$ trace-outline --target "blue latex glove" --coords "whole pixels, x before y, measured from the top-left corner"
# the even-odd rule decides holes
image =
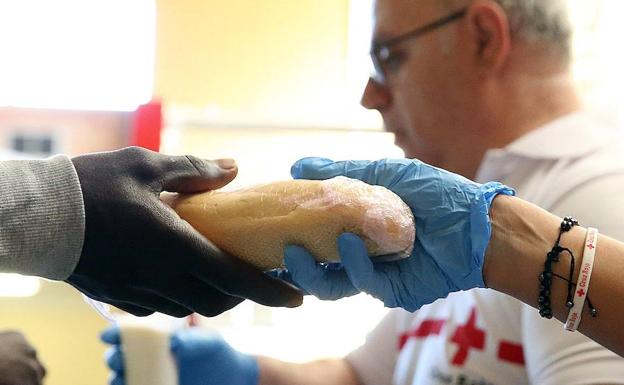
[[[179,385],[257,385],[259,378],[259,370],[257,361],[254,357],[236,351],[218,335],[198,328],[176,331],[171,338],[171,350],[176,360],[179,374]],[[106,343],[113,345],[106,353],[106,362],[113,372],[109,385],[125,385],[124,376],[124,365],[123,352],[120,346],[120,335],[117,327],[112,327],[103,332],[101,339]]]
[[[416,225],[416,238],[413,254],[408,258],[400,261],[373,263],[369,258],[363,241],[354,234],[345,233],[338,238],[338,247],[343,267],[339,269],[330,265],[317,264],[309,253],[301,247],[289,246],[285,252],[285,263],[293,282],[309,293],[323,299],[335,299],[360,292],[365,292],[383,301],[386,307],[401,307],[409,311],[415,311],[424,305],[445,297],[452,292],[485,286],[482,273],[484,256],[491,234],[491,227],[488,214],[491,203],[497,194],[513,195],[513,190],[498,183],[478,184],[460,176],[428,165],[417,160],[399,159],[389,159],[377,161],[352,161],[336,162],[321,158],[307,158],[294,163],[291,172],[295,179],[327,179],[340,175],[387,187],[401,197],[413,211]]]

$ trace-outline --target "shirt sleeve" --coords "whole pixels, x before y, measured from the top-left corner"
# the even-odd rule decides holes
[[[73,272],[79,260],[84,238],[85,218],[82,194],[78,177],[71,161],[68,157],[60,155],[44,160],[0,161],[0,271],[28,275],[33,275],[56,280],[64,280]]]
[[[362,346],[350,353],[346,358],[347,362],[352,366],[358,377],[362,385],[391,385],[395,367],[399,351],[397,334],[398,330],[399,317],[402,311],[398,309],[392,309],[388,313],[374,329],[368,334],[365,342]]]
[[[528,374],[532,384],[548,385],[565,384],[573,385],[596,384],[624,384],[624,358],[620,357],[578,332],[572,333],[565,331],[560,321],[542,319],[534,308],[524,305],[522,315],[524,348]],[[596,227],[604,234],[620,239],[624,238],[624,175],[612,175],[602,177],[578,187],[563,197],[557,204],[552,207],[551,211],[560,216],[571,215],[576,217],[582,225]],[[565,235],[561,243],[565,245]]]

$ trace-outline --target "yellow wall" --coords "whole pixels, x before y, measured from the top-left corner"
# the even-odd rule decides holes
[[[44,282],[41,292],[36,296],[28,298],[0,298],[0,328],[19,329],[37,349],[41,360],[49,371],[45,384],[54,385],[81,384],[88,385],[105,385],[108,375],[103,358],[105,346],[99,342],[99,334],[106,326],[106,322],[85,303],[78,292],[64,283]]]
[[[242,110],[270,108],[296,108],[309,102],[313,103],[327,96],[330,91],[343,86],[345,81],[348,21],[348,0],[162,0],[158,0],[158,47],[157,52],[155,94],[164,98],[165,102],[197,107],[215,104],[227,110]]]
[[[322,99],[331,88],[344,83],[346,53],[348,0],[158,0],[158,35],[156,69],[155,94],[164,98],[165,102],[197,107],[213,103],[234,111],[259,110],[277,107],[287,109]],[[105,322],[85,305],[77,292],[63,284],[52,284],[47,283],[39,296],[27,299],[0,299],[0,328],[8,327],[21,329],[38,349],[49,371],[46,385],[104,385],[108,379],[102,356],[105,348],[98,340],[98,334],[105,326]]]

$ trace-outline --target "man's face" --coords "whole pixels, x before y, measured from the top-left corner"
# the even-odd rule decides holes
[[[470,98],[470,83],[466,78],[465,63],[457,49],[458,44],[456,28],[461,19],[416,38],[407,40],[391,48],[390,53],[392,60],[386,71],[386,84],[381,86],[370,80],[362,98],[362,104],[367,108],[376,109],[382,114],[386,130],[395,134],[395,143],[405,151],[406,157],[419,159],[437,165],[444,163],[445,154],[461,144],[461,122],[468,118],[466,101]],[[455,10],[444,8],[439,0],[375,0],[373,42],[385,41],[446,16]]]

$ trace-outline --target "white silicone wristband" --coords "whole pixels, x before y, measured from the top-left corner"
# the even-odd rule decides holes
[[[583,253],[583,256],[580,271],[577,281],[575,293],[573,298],[574,306],[570,309],[564,328],[567,330],[573,332],[577,330],[581,319],[582,312],[586,299],[593,267],[598,235],[598,230],[594,228],[588,228],[587,231]]]

